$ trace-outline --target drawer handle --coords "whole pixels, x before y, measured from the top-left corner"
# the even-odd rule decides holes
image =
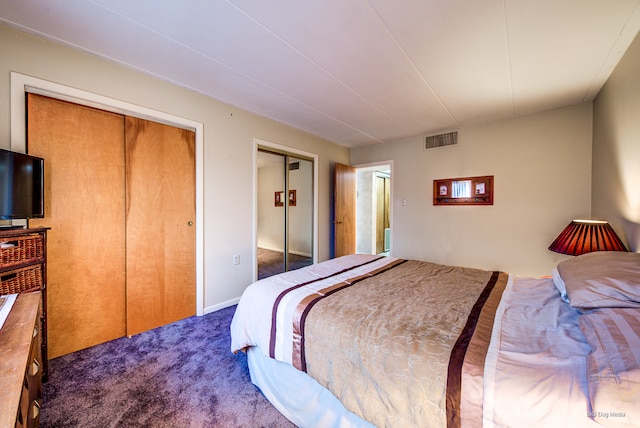
[[[39,416],[41,408],[41,406],[37,399],[32,402],[30,418],[32,420],[36,420]]]
[[[30,376],[36,376],[39,372],[41,367],[39,361],[36,359],[34,359],[31,366],[31,371]]]
[[[8,281],[17,278],[17,273],[12,273],[1,276],[0,277],[0,281]]]

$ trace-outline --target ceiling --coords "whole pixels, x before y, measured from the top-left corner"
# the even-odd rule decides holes
[[[217,100],[281,122],[348,147],[387,142],[410,136],[437,134],[488,121],[518,116],[592,100],[640,29],[640,0],[272,0],[0,0],[0,20],[14,27],[89,52],[206,95]]]

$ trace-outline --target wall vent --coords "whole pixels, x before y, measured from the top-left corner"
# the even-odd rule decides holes
[[[453,145],[457,144],[458,138],[458,131],[426,137],[424,149],[430,149],[447,146]]]

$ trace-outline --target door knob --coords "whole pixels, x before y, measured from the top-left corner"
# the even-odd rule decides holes
[[[187,225],[191,227],[192,225],[193,227],[193,221],[189,221],[188,220]]]

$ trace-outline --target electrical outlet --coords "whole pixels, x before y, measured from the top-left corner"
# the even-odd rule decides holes
[[[240,255],[238,254],[234,254],[233,257],[233,264],[235,265],[239,265],[240,263]]]

